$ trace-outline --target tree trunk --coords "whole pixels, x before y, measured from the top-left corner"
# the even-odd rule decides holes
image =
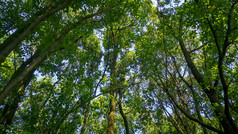
[[[129,134],[129,127],[127,118],[123,111],[122,106],[122,99],[121,101],[122,97],[122,92],[119,88],[119,103],[118,101],[119,107],[119,111],[124,121],[125,128],[126,130],[126,134]]]
[[[103,13],[109,9],[113,7],[112,6],[110,7],[106,7],[101,10],[100,10],[95,13],[88,15],[84,17],[73,25],[62,32],[60,36],[57,39],[48,49],[41,53],[37,52],[30,58],[24,63],[21,66],[21,71],[19,70],[16,71],[11,79],[7,84],[3,91],[0,94],[0,105],[3,105],[4,103],[5,98],[9,95],[10,92],[12,92],[13,87],[17,86],[19,83],[21,81],[37,66],[41,63],[46,56],[54,51],[55,47],[59,45],[59,44],[63,39],[72,29],[76,28],[76,26],[80,24],[84,21],[97,15]]]
[[[153,78],[156,83],[161,87],[162,87],[163,91],[166,92],[166,93],[176,107],[186,116],[191,120],[192,120],[209,129],[215,132],[219,133],[223,133],[222,131],[216,128],[215,128],[209,124],[203,122],[197,119],[187,112],[182,106],[178,104],[176,98],[168,91],[167,87],[165,87],[163,82],[161,81],[162,84],[161,84]]]
[[[30,82],[32,77],[33,77],[33,74],[35,70],[33,70],[28,76],[27,78],[23,80],[22,85],[21,84],[18,91],[16,91],[17,93],[12,95],[9,99],[9,100],[5,106],[2,114],[0,120],[0,125],[7,127],[8,126],[12,124],[13,118],[17,110],[18,106],[21,101],[23,95],[24,95],[26,87],[28,86]],[[2,131],[1,133],[6,133]]]
[[[114,92],[111,92],[110,95],[110,110],[108,118],[108,134],[114,134],[114,124],[115,110],[115,99]]]
[[[40,55],[39,56],[37,51],[36,54],[35,54],[20,66],[19,69],[15,72],[10,80],[7,84],[3,91],[0,94],[0,105],[3,105],[4,103],[5,98],[13,91],[14,87],[15,87],[33,70],[38,66],[49,53],[53,52],[54,49],[61,41],[66,35],[69,31],[70,30],[66,31],[57,39],[55,43],[53,43],[51,47]]]
[[[29,20],[22,28],[20,28],[6,39],[0,46],[0,64],[4,61],[11,51],[15,49],[25,38],[26,37],[43,21],[52,15],[56,12],[64,8],[72,2],[72,0],[61,0],[61,1],[54,6],[55,7],[50,8],[51,2],[48,3],[45,8],[35,14],[35,16],[30,19]]]
[[[200,85],[208,97],[211,103],[214,108],[214,112],[215,112],[220,122],[223,127],[225,133],[231,134],[236,133],[236,129],[232,127],[232,126],[226,116],[224,112],[224,109],[219,100],[215,90],[212,88],[208,86],[208,87],[206,86],[202,76],[198,71],[196,67],[193,62],[189,53],[186,49],[184,44],[181,39],[179,39],[179,43],[185,58],[189,68],[190,68],[192,73],[197,81]]]
[[[115,43],[113,45],[112,60],[111,58],[110,70],[111,68],[110,75],[111,79],[110,84],[110,88],[111,90],[109,96],[110,94],[109,99],[109,103],[110,109],[108,117],[108,134],[114,134],[114,121],[116,108],[115,105],[115,91],[117,88],[116,80],[117,74],[116,67],[116,63],[118,55],[118,45],[116,43],[116,36],[113,31],[113,26],[110,27],[111,33],[109,37],[111,42],[111,43]]]
[[[88,116],[90,109],[89,105],[86,109],[84,116],[84,119],[83,124],[81,130],[81,134],[85,134],[84,133],[86,129],[86,125]],[[90,101],[89,104],[90,106]]]

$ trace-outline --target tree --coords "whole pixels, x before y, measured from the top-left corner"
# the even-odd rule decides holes
[[[179,133],[183,134],[198,133],[226,133],[230,134],[237,133],[238,117],[237,102],[238,72],[237,39],[238,35],[237,26],[238,19],[237,0],[220,0],[210,1],[206,0],[192,1],[166,0],[167,1],[135,0],[102,1],[46,0],[37,1],[31,0],[23,1],[0,1],[0,20],[0,40],[0,127],[1,133],[111,133]]]

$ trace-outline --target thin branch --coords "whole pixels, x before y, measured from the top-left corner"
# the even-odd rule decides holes
[[[209,129],[213,131],[221,134],[225,132],[222,132],[222,131],[218,129],[213,127],[214,126],[210,126],[210,125],[203,122],[197,119],[184,110],[184,108],[183,108],[178,104],[176,100],[173,96],[168,90],[166,87],[161,88],[166,92],[169,97],[180,111],[191,120],[192,120]],[[158,83],[158,81],[154,78],[153,77],[154,81],[158,84],[156,85],[160,85],[160,83]]]
[[[4,67],[10,69],[11,69],[11,67],[6,65],[0,65],[0,67]]]
[[[226,35],[225,40],[223,46],[223,48],[222,53],[219,53],[219,58],[218,65],[219,75],[221,79],[221,81],[223,88],[224,94],[225,110],[225,114],[229,122],[236,133],[238,133],[238,130],[230,114],[229,107],[229,98],[228,91],[229,85],[227,85],[224,74],[223,69],[223,61],[226,54],[227,49],[230,43],[228,42],[230,34],[231,34],[231,25],[232,13],[234,9],[234,7],[238,1],[237,1],[233,3],[231,7],[230,11],[228,15],[228,19],[227,24],[228,26]]]
[[[206,19],[207,21],[211,31],[212,31],[212,32],[215,42],[219,55],[221,55],[221,49],[219,44],[218,37],[216,31],[212,25],[211,21],[207,18]]]
[[[177,121],[172,117],[172,115],[163,107],[164,110],[165,110],[165,114],[168,118],[171,119],[172,123],[175,127],[181,134],[184,134],[183,130],[180,127]],[[168,113],[166,114],[166,113]],[[175,122],[173,123],[173,122]],[[168,115],[167,114],[168,114]]]
[[[194,49],[188,52],[191,53],[192,53],[203,48],[203,47],[207,45],[205,44],[204,44],[200,46],[199,47]]]
[[[175,68],[179,75],[179,76],[184,83],[190,88],[192,88],[192,84],[191,86],[184,78],[181,74],[179,70],[174,57],[172,57]]]
[[[107,58],[107,62],[103,73],[102,77],[97,84],[94,92],[94,95],[96,95],[97,89],[99,86],[99,85],[105,76],[106,71],[108,67],[109,55]]]
[[[223,54],[224,56],[226,52],[226,48],[229,46],[230,42],[229,44],[229,39],[231,32],[231,24],[232,14],[235,6],[238,2],[237,0],[232,4],[232,5],[229,12],[228,17],[227,23],[228,27],[227,25],[227,30],[224,43],[223,46]]]

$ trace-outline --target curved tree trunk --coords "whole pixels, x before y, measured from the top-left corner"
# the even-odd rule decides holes
[[[172,95],[164,84],[162,80],[160,78],[161,84],[156,80],[154,79],[156,78],[153,78],[156,83],[161,87],[162,87],[163,91],[166,92],[166,93],[171,100],[178,109],[186,116],[191,120],[192,120],[209,129],[215,132],[219,133],[223,133],[223,131],[216,128],[215,128],[209,124],[205,123],[194,117],[185,110],[182,106],[177,103],[176,98]]]
[[[200,85],[208,97],[212,105],[213,107],[214,105],[214,111],[218,117],[222,126],[223,126],[224,132],[229,134],[236,133],[237,133],[237,128],[232,125],[224,112],[224,109],[219,100],[215,90],[211,87],[206,87],[203,77],[198,71],[192,60],[190,55],[188,51],[187,51],[183,42],[181,39],[177,39],[179,40],[179,43],[185,58],[189,68],[190,68],[192,73],[197,81]]]
[[[4,89],[0,94],[0,105],[3,105],[4,103],[5,98],[12,92],[13,88],[17,86],[19,83],[21,81],[34,69],[41,63],[46,56],[53,52],[56,46],[58,46],[63,39],[69,32],[75,28],[80,24],[88,19],[105,12],[106,11],[111,8],[113,7],[111,5],[110,7],[106,7],[92,14],[88,15],[84,17],[73,25],[62,32],[60,36],[57,39],[48,49],[43,52],[36,52],[34,55],[21,65],[21,70],[17,70],[14,74],[10,81],[9,81]]]
[[[40,11],[35,14],[35,16],[30,19],[29,20],[24,26],[20,28],[6,39],[0,46],[0,64],[4,61],[11,51],[15,49],[25,38],[26,37],[43,21],[55,13],[64,8],[72,2],[72,0],[62,0],[55,5],[55,6],[50,8],[52,1],[51,1]]]
[[[57,40],[56,42],[51,45],[51,47],[40,55],[39,56],[37,51],[36,54],[35,54],[20,66],[18,70],[15,72],[10,80],[7,84],[3,91],[0,94],[0,105],[3,105],[4,103],[5,98],[13,91],[14,87],[15,87],[33,70],[38,66],[49,53],[53,52],[54,49],[61,41],[66,35],[69,31],[65,31]]]
[[[15,114],[17,110],[18,106],[21,101],[23,95],[24,95],[26,88],[29,84],[33,76],[33,74],[35,70],[31,71],[31,72],[26,79],[24,79],[17,92],[17,93],[12,95],[9,99],[9,100],[5,106],[2,114],[0,120],[0,125],[4,126],[8,127],[7,126],[11,125]],[[0,133],[4,133],[6,132],[2,132]]]

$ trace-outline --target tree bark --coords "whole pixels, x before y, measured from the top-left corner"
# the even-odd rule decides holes
[[[115,90],[111,90],[109,96],[110,94],[109,99],[109,101],[110,109],[108,117],[108,134],[114,134],[114,126],[115,110]],[[118,46],[115,44],[113,44],[114,51],[112,52],[112,56],[110,68],[111,69],[110,74],[111,78],[110,87],[112,89],[116,89],[116,79],[117,75],[116,68],[116,62],[118,55]],[[113,27],[111,25],[111,39],[109,40],[113,40],[113,43],[116,43],[116,39],[115,35],[113,31]]]
[[[4,108],[3,112],[0,119],[0,125],[7,127],[7,126],[11,125],[15,114],[17,110],[18,106],[21,101],[23,95],[24,95],[26,87],[28,86],[33,76],[34,70],[28,75],[28,77],[27,78],[23,80],[22,84],[20,85],[19,89],[16,94],[13,94],[9,99],[7,103]],[[0,131],[2,133],[6,133],[2,131],[2,132]]]
[[[0,94],[0,105],[3,105],[4,103],[4,99],[13,91],[14,87],[16,87],[28,74],[38,66],[49,53],[53,52],[54,49],[61,41],[66,35],[69,31],[70,30],[67,30],[58,38],[56,42],[51,45],[51,47],[40,55],[39,56],[37,51],[36,54],[35,54],[20,66],[18,70],[13,74],[13,76],[7,84],[3,91]]]
[[[123,111],[122,106],[122,92],[120,88],[119,91],[119,103],[118,101],[119,107],[119,111],[123,119],[126,131],[126,134],[127,134],[131,133],[129,131],[129,127],[127,118]]]
[[[114,92],[111,91],[110,96],[110,111],[108,117],[108,134],[114,134],[114,125],[115,111],[115,99]]]
[[[227,28],[224,42],[222,47],[220,47],[220,43],[218,42],[218,38],[216,30],[213,27],[211,22],[207,18],[208,24],[212,32],[215,42],[218,52],[219,57],[218,58],[218,68],[219,72],[220,80],[222,84],[224,95],[224,102],[225,104],[224,113],[228,121],[228,124],[233,128],[229,131],[231,132],[238,133],[238,129],[232,118],[231,113],[230,115],[229,104],[229,99],[228,90],[229,86],[226,81],[225,78],[223,68],[223,62],[228,48],[230,44],[229,42],[229,38],[231,34],[231,26],[232,14],[235,6],[238,2],[238,1],[234,1],[234,2],[231,7],[229,11],[229,13],[227,17]],[[224,122],[226,122],[225,120]]]
[[[189,68],[190,68],[192,73],[197,81],[204,91],[208,97],[211,103],[214,108],[214,110],[220,122],[224,129],[224,132],[229,134],[236,133],[236,129],[230,123],[229,119],[227,119],[226,115],[225,115],[223,106],[222,106],[216,93],[215,89],[209,86],[206,86],[202,76],[198,71],[192,60],[190,55],[188,51],[187,51],[183,42],[180,38],[179,40],[179,43]]]
[[[85,130],[86,126],[87,120],[90,109],[90,107],[89,106],[87,107],[84,115],[84,119],[83,124],[81,130],[81,134],[85,134],[84,133],[86,129]],[[90,105],[90,100],[89,102],[88,106],[89,105]]]

